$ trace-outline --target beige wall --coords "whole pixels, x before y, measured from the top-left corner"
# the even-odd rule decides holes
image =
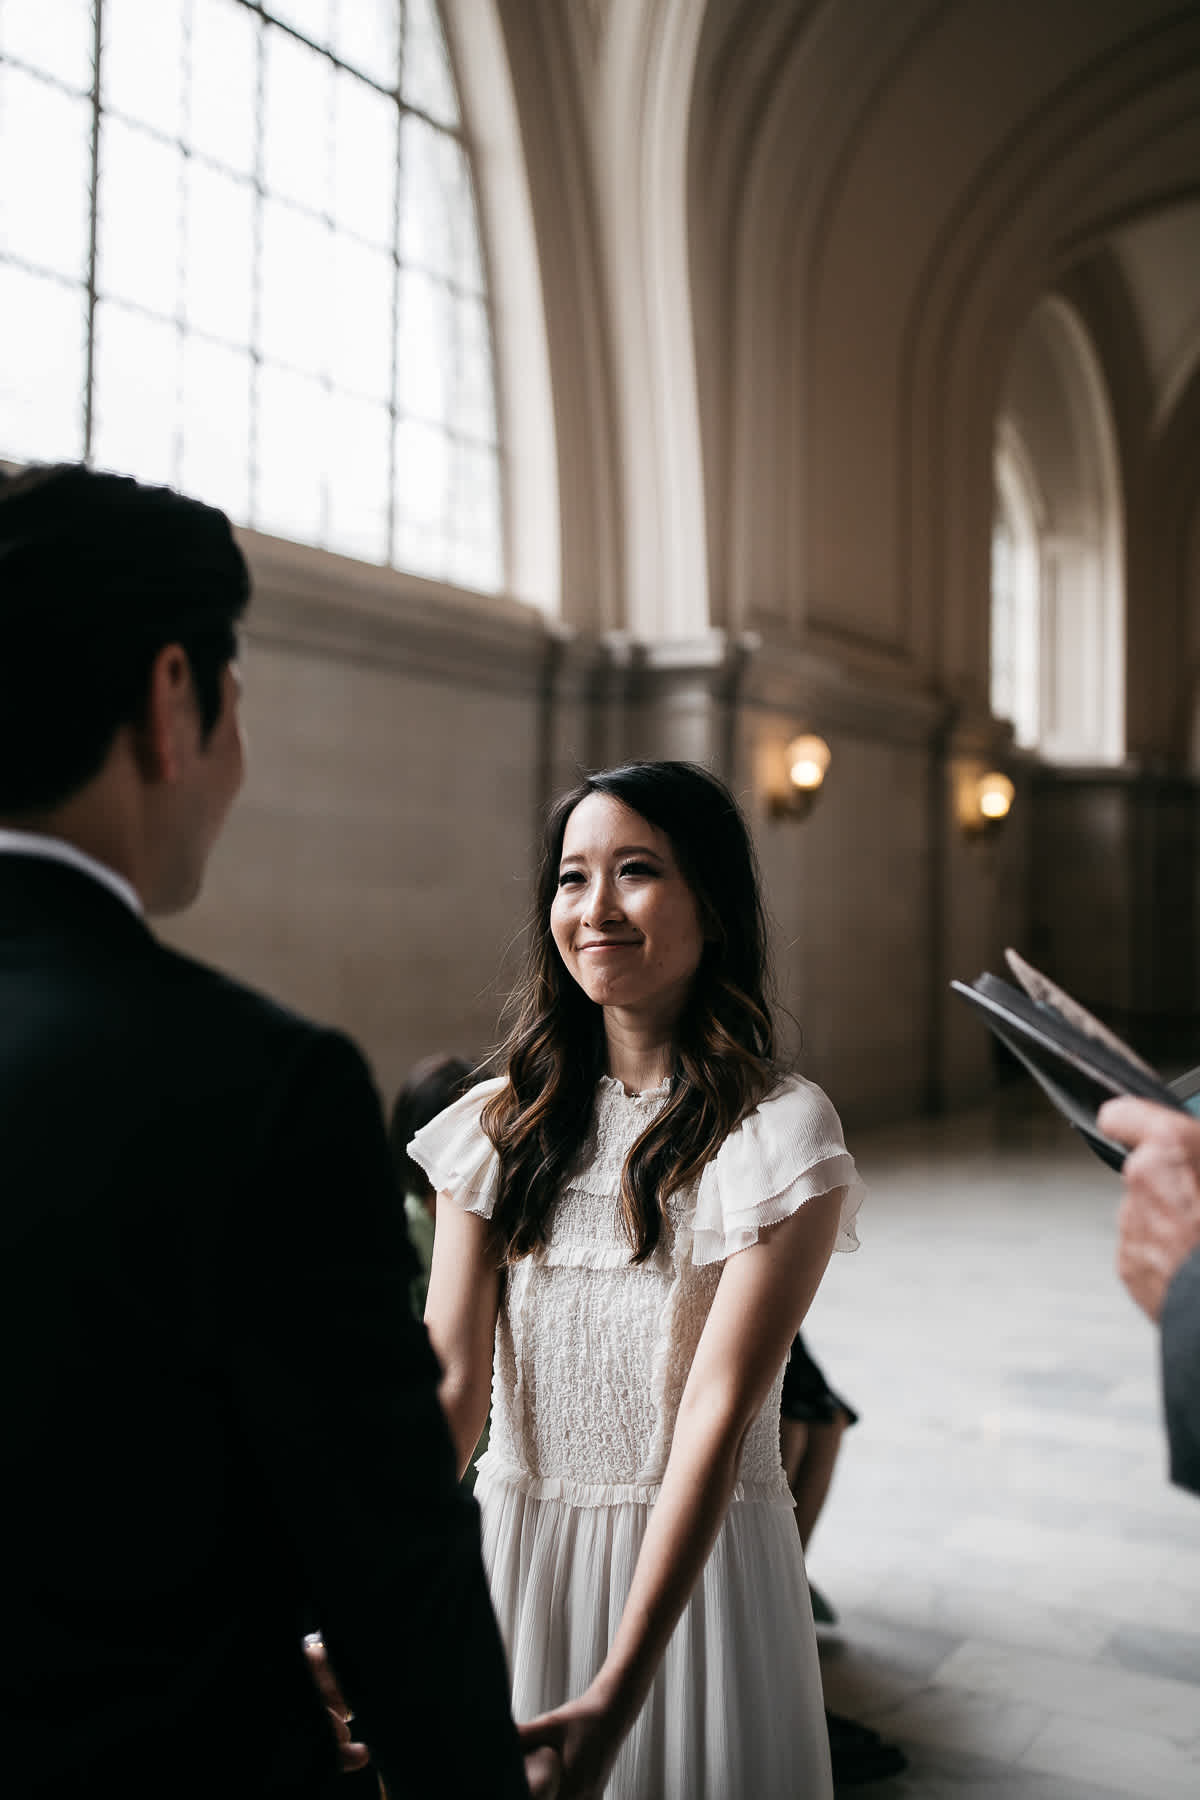
[[[248,538],[259,581],[246,632],[244,713],[250,748],[248,781],[216,853],[201,902],[168,928],[172,940],[320,1019],[346,1028],[363,1044],[388,1095],[416,1058],[442,1048],[480,1055],[495,1039],[502,966],[523,920],[538,798],[540,684],[545,635],[539,619],[467,610],[447,595],[427,593],[425,614],[412,584],[363,573],[333,557],[311,557]]]
[[[786,817],[759,823],[760,854],[776,931],[779,978],[801,1031],[801,1068],[829,1088],[848,1117],[875,1117],[922,1110],[928,1095],[928,992],[934,975],[928,929],[932,862],[925,848],[928,803],[928,755],[920,747],[889,744],[831,731],[829,741],[834,754],[827,790],[811,817],[799,826]],[[774,719],[751,720],[751,734],[771,729]]]

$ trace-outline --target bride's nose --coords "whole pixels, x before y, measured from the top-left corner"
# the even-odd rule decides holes
[[[621,911],[618,894],[615,885],[607,875],[602,874],[597,876],[587,891],[583,922],[588,928],[599,929],[620,919]]]

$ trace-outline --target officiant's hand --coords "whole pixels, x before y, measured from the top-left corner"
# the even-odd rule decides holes
[[[1160,1321],[1168,1290],[1177,1271],[1200,1246],[1200,1121],[1171,1109],[1140,1100],[1123,1098],[1107,1102],[1100,1110],[1097,1123],[1105,1135],[1132,1148],[1121,1172],[1125,1191],[1119,1217],[1117,1272],[1136,1302],[1156,1322]]]
[[[371,1755],[366,1745],[352,1740],[349,1721],[352,1715],[341,1693],[323,1644],[317,1635],[305,1639],[304,1648],[311,1675],[325,1705],[337,1741],[343,1774],[367,1767]]]

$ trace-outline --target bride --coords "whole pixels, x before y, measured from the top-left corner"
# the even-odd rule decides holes
[[[801,1549],[779,1451],[780,1393],[787,1354],[834,1248],[852,1249],[860,1186],[833,1107],[815,1085],[778,1067],[768,998],[763,914],[749,834],[730,794],[716,778],[689,763],[640,763],[590,776],[549,814],[517,1020],[503,1053],[504,1076],[475,1086],[417,1135],[410,1148],[440,1195],[426,1321],[444,1372],[441,1395],[464,1469],[492,1405],[491,1442],[477,1473],[485,1558],[526,1746],[550,1744],[563,1759],[560,1795],[642,1800],[827,1800],[832,1788],[815,1637]]]

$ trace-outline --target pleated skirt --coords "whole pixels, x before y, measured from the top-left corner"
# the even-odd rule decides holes
[[[704,1569],[670,1641],[649,1697],[621,1748],[604,1800],[831,1800],[833,1790],[816,1642],[802,1552],[791,1508],[774,1500],[734,1500]],[[621,1615],[652,1506],[633,1502],[581,1505],[528,1493],[517,1483],[481,1471],[476,1490],[482,1513],[484,1561],[511,1669],[514,1716],[523,1722],[583,1692],[601,1666]]]

